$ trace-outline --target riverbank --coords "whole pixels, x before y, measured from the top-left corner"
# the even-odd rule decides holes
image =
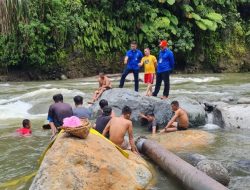
[[[123,57],[118,58],[112,61],[112,63],[107,62],[99,63],[92,61],[87,61],[83,58],[79,57],[74,57],[74,58],[67,60],[67,64],[63,63],[53,67],[31,68],[28,67],[24,68],[14,68],[10,67],[9,69],[0,69],[0,82],[6,82],[11,81],[15,82],[30,81],[61,80],[82,78],[96,76],[100,71],[111,74],[111,75],[116,73],[121,74],[125,66],[121,63],[123,63]],[[176,68],[173,72],[173,74],[204,74],[211,73],[209,74],[218,73],[243,73],[250,72],[250,52],[246,56],[240,57],[230,60],[223,59],[217,64],[216,68],[208,67],[204,62],[205,60],[199,58],[191,63],[183,67],[181,63],[176,63]],[[141,72],[143,72],[143,68],[141,68]]]

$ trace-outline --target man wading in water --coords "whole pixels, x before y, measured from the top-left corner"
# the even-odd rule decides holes
[[[187,129],[189,125],[189,121],[188,116],[186,111],[179,107],[179,105],[178,101],[173,101],[171,104],[172,109],[175,113],[171,120],[170,120],[165,128],[160,131],[161,133],[164,132],[172,132],[180,130],[187,130]]]
[[[69,104],[65,103],[63,103],[63,95],[61,94],[57,94],[53,96],[53,99],[55,103],[53,104],[49,107],[48,116],[49,125],[50,125],[52,133],[51,139],[53,138],[58,131],[58,127],[61,127],[63,124],[63,119],[67,117],[71,117],[73,114],[72,108]]]
[[[130,107],[126,106],[124,106],[122,110],[122,115],[119,117],[112,117],[108,124],[106,126],[102,134],[105,136],[109,131],[109,139],[114,143],[119,146],[123,149],[131,149],[133,153],[139,154],[139,153],[135,145],[133,135],[133,127],[132,122],[130,119],[130,118],[132,111]],[[128,140],[124,138],[127,132],[128,132],[129,138],[129,143]]]

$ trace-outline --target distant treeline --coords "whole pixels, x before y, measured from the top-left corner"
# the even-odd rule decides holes
[[[250,40],[250,24],[249,20],[250,0],[0,0],[0,64],[2,68],[14,67],[23,68],[46,69],[61,66],[67,66],[67,61],[74,55],[83,56],[89,65],[93,59],[96,64],[112,63],[120,59],[128,47],[131,40],[136,40],[141,48],[147,47],[151,48],[153,53],[157,55],[158,49],[157,45],[160,39],[168,39],[169,47],[175,52],[177,63],[177,68],[186,68],[197,63],[200,67],[209,68],[215,71],[219,68],[220,61],[227,60],[236,60],[249,54]]]

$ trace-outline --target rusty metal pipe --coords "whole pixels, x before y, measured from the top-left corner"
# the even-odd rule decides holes
[[[188,189],[199,190],[228,190],[228,188],[224,186],[201,171],[200,171],[165,148],[156,142],[143,138],[139,138],[136,143],[138,150],[146,155],[150,158],[157,164],[166,172],[170,174],[180,180]]]

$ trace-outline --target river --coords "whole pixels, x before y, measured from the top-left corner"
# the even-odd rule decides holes
[[[72,98],[76,95],[82,95],[86,106],[88,106],[86,102],[90,100],[93,90],[98,86],[95,77],[88,78],[59,81],[25,82],[18,82],[0,83],[0,151],[1,155],[0,160],[0,184],[19,179],[18,183],[9,183],[4,189],[28,189],[32,179],[27,181],[22,177],[28,175],[37,170],[38,165],[37,161],[43,151],[48,146],[50,135],[50,131],[45,131],[40,127],[46,122],[47,110],[52,101],[52,96],[57,93],[62,93],[64,96],[64,101],[70,103],[73,107],[73,102]],[[220,101],[224,98],[228,98],[250,97],[250,73],[242,73],[240,74],[205,74],[183,75],[171,75],[171,89],[170,94],[173,98],[178,95],[185,96],[196,99],[201,102],[206,101]],[[201,150],[196,150],[195,153],[199,153],[204,155],[211,159],[217,160],[223,163],[229,170],[231,178],[229,188],[235,190],[250,189],[250,165],[248,169],[236,164],[242,161],[249,161],[250,155],[249,146],[250,148],[250,130],[242,129],[233,130],[229,129],[216,128],[206,125],[203,129],[215,134],[216,138],[215,143]],[[177,182],[156,167],[157,173],[157,184],[151,189],[158,190],[164,189],[173,190],[180,190],[184,188]],[[15,134],[15,130],[21,126],[21,122],[25,118],[32,120],[32,127],[33,133],[31,137],[20,137]],[[135,136],[148,134],[137,126],[135,128]],[[113,82],[114,87],[118,86],[118,78],[114,77]],[[133,82],[128,82],[124,85],[129,88],[133,87]],[[145,85],[140,84],[140,90],[142,94],[145,89]],[[182,151],[180,154],[186,153]]]

